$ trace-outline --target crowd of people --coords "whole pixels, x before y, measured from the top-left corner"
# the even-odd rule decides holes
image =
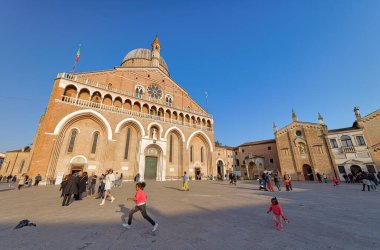
[[[33,179],[30,177],[25,173],[24,174],[23,173],[19,179],[17,176],[17,175],[12,176],[11,174],[7,176],[0,175],[0,182],[5,182],[9,184],[9,187],[15,187],[17,182],[18,182],[17,189],[19,190],[24,187],[31,187],[32,185],[37,186],[42,179],[41,175],[39,174],[35,177],[35,181],[33,185]]]
[[[281,191],[281,181],[278,172],[271,172],[267,171],[269,172],[264,172],[258,180],[259,182],[259,189],[262,190],[267,191],[274,192],[276,187],[278,191]],[[285,173],[283,177],[286,190],[287,191],[292,191],[292,180],[290,175]]]
[[[60,189],[63,199],[62,206],[69,206],[72,197],[76,200],[82,200],[86,196],[93,197],[96,199],[102,199],[100,205],[103,206],[108,198],[110,199],[111,203],[115,200],[111,193],[111,189],[114,187],[122,187],[123,179],[122,173],[119,174],[118,172],[114,173],[112,169],[108,169],[103,175],[102,173],[99,177],[92,173],[89,177],[87,172],[78,172],[64,176]],[[98,187],[96,191],[97,182],[98,183]]]

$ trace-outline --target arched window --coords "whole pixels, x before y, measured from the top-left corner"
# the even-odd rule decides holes
[[[99,133],[97,130],[95,133],[94,131],[93,138],[92,146],[91,150],[91,154],[95,154],[96,152],[97,147],[97,143],[99,135]]]
[[[143,90],[141,86],[136,86],[136,88],[135,97],[140,98],[142,98]]]
[[[351,147],[353,146],[352,141],[350,137],[351,136],[343,135],[341,137],[342,146],[345,147]]]
[[[25,160],[22,161],[19,171],[19,174],[21,174],[24,166],[25,164]]]
[[[170,137],[169,152],[169,162],[172,162],[172,151],[173,137],[171,133]]]
[[[125,148],[124,159],[128,159],[129,148],[130,140],[130,136],[131,130],[128,126],[127,133],[126,144]]]
[[[166,97],[166,105],[168,106],[172,106],[173,98],[172,96],[168,95]]]
[[[194,161],[193,160],[193,146],[190,146],[190,162]]]
[[[200,156],[201,154],[201,162],[203,162],[203,147],[201,147]]]
[[[73,152],[75,142],[78,131],[77,129],[72,129],[70,139],[68,148],[67,152],[69,153]]]

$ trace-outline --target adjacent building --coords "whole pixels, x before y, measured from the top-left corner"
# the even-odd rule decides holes
[[[215,147],[213,163],[216,165],[216,171],[217,177],[223,177],[228,176],[228,175],[232,170],[233,172],[234,152],[234,148],[229,146],[224,146],[216,145]]]
[[[327,139],[328,137],[335,164],[337,167],[340,179],[344,181],[344,175],[352,174],[355,175],[359,172],[369,172],[376,173],[375,165],[371,157],[369,148],[368,148],[366,140],[364,137],[363,128],[358,127],[356,122],[353,127],[344,128],[331,130],[328,131]]]
[[[15,150],[7,151],[3,160],[3,162],[2,167],[0,171],[0,175],[4,176],[13,175],[20,176],[23,174],[28,172],[30,164],[31,147],[27,146],[23,148]]]
[[[0,172],[2,167],[4,161],[5,155],[4,153],[0,153]]]
[[[372,159],[375,166],[374,168],[370,165],[366,166],[369,172],[380,171],[380,109],[373,112],[363,117],[362,118],[358,107],[355,107],[354,111],[356,119],[353,125],[363,129],[363,133],[365,141]]]
[[[327,127],[324,123],[323,118],[319,113],[318,118],[318,123],[303,122],[299,121],[294,111],[292,113],[292,122],[281,129],[277,129],[276,125],[273,126],[278,154],[282,174],[288,174],[295,180],[305,180],[312,181],[317,180],[316,176],[317,172],[321,174],[325,173],[330,179],[334,176],[337,176],[334,161],[326,137],[328,133]]]
[[[235,169],[239,172],[241,177],[245,179],[256,179],[265,171],[279,171],[279,162],[276,144],[276,142],[273,138],[269,140],[264,140],[244,143],[238,146],[234,149],[235,155]]]

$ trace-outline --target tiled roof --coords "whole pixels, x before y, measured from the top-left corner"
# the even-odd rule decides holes
[[[251,142],[247,142],[240,145],[238,147],[246,146],[257,145],[261,144],[276,143],[275,139],[266,139],[268,140],[263,140]]]

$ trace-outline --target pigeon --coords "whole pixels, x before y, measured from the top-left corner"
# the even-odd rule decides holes
[[[30,221],[26,219],[23,220],[22,219],[14,229],[19,229],[25,226],[32,226],[36,227],[36,224],[31,222],[32,221]]]

